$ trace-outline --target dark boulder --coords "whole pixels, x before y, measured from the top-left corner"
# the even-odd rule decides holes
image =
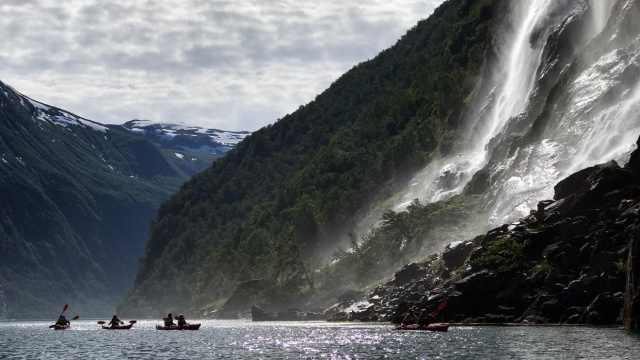
[[[427,270],[421,266],[415,263],[411,263],[396,272],[394,276],[394,283],[396,287],[403,286],[427,274]]]
[[[579,321],[585,309],[584,307],[569,307],[564,310],[559,322],[561,323],[572,324],[577,324]]]
[[[348,321],[348,314],[344,312],[337,312],[339,313],[331,314],[327,319],[327,321],[330,322],[343,322]]]
[[[609,204],[605,195],[619,189],[625,188],[631,184],[634,184],[636,176],[633,172],[620,168],[616,162],[612,160],[609,163],[597,165],[593,167],[585,169],[568,177],[560,182],[554,188],[556,192],[554,199],[564,199],[565,201],[556,208],[569,214],[576,212],[583,212],[590,209],[601,209],[616,206],[619,199],[615,198],[608,199],[615,203]]]
[[[257,295],[265,289],[270,283],[266,280],[257,279],[243,282],[237,285],[235,290],[222,307],[221,314],[226,314],[230,315],[249,310],[251,304]]]
[[[561,305],[560,301],[554,298],[543,303],[540,308],[540,315],[547,318],[552,322],[559,322],[563,314],[564,309]]]
[[[491,172],[486,169],[482,169],[482,170],[475,172],[471,179],[465,187],[464,192],[467,195],[479,195],[483,194],[490,188],[491,184],[490,185]]]
[[[589,261],[590,273],[593,274],[601,274],[601,273],[613,270],[615,267],[615,262],[617,258],[617,254],[612,252],[597,252],[592,255]]]
[[[593,175],[606,168],[619,168],[619,165],[613,160],[610,162],[589,167],[572,174],[559,182],[554,187],[554,200],[560,200],[576,193],[584,186],[586,181]]]
[[[276,318],[277,321],[300,321],[304,319],[304,315],[299,309],[291,308],[286,311],[280,312],[277,313]]]
[[[273,321],[275,320],[275,316],[265,311],[259,307],[254,305],[252,306],[251,307],[251,311],[252,321]]]
[[[444,264],[447,269],[454,269],[462,265],[469,256],[474,248],[473,241],[467,241],[463,242],[458,242],[448,245],[444,251],[442,257]]]
[[[579,251],[573,247],[569,247],[562,252],[556,254],[549,259],[549,263],[556,269],[558,270],[561,275],[571,273],[575,270],[579,260]]]
[[[634,151],[632,152],[630,158],[628,162],[625,166],[625,168],[631,170],[631,171],[640,172],[640,136],[635,144],[639,147]]]
[[[348,290],[338,297],[338,301],[341,303],[351,303],[360,300],[364,297],[365,293],[363,291],[349,290]]]
[[[615,324],[619,317],[622,306],[622,299],[608,293],[602,293],[597,296],[585,310],[583,317],[583,321],[585,324],[600,325],[608,325]]]
[[[454,284],[456,291],[460,292],[463,296],[463,301],[465,310],[464,313],[471,317],[482,316],[489,313],[495,313],[497,309],[496,300],[496,294],[503,286],[502,282],[494,271],[487,270],[483,270],[467,277]]]
[[[515,307],[499,306],[498,307],[498,314],[503,315],[507,317],[515,317],[517,314],[517,310]]]

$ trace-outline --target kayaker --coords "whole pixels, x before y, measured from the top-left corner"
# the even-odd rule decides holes
[[[410,312],[406,313],[405,312],[405,317],[403,318],[402,325],[404,326],[416,323],[416,320],[417,318],[412,309]]]
[[[423,310],[420,317],[418,319],[418,326],[422,327],[424,326],[425,327],[433,323],[434,322],[434,318],[424,310]]]
[[[181,313],[178,318],[178,322],[177,325],[181,327],[182,326],[188,325],[187,324],[187,323],[183,315]]]
[[[70,324],[70,323],[66,318],[64,315],[60,315],[60,316],[55,325],[61,326],[65,326]]]
[[[111,320],[108,324],[111,328],[114,328],[121,324],[125,324],[119,319],[118,319],[117,315],[113,315],[112,319]]]
[[[166,326],[171,326],[175,325],[173,321],[173,317],[171,313],[170,312],[164,320],[165,327]]]

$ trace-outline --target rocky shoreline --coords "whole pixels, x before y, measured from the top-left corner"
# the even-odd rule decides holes
[[[541,201],[531,215],[511,224],[505,224],[471,240],[450,244],[443,253],[434,255],[423,261],[409,264],[397,271],[392,279],[369,292],[349,291],[339,298],[337,304],[328,309],[314,309],[306,311],[295,309],[272,313],[252,305],[251,314],[254,321],[370,321],[399,323],[406,312],[416,310],[432,311],[445,300],[447,305],[435,316],[435,321],[466,325],[544,325],[555,324],[578,325],[623,325],[631,329],[637,329],[640,310],[639,268],[636,260],[640,240],[640,149],[632,153],[629,163],[622,167],[613,161],[578,171],[555,185],[555,199]],[[244,304],[236,310],[247,309],[250,304]]]

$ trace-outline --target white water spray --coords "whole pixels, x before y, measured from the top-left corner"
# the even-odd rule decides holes
[[[552,28],[544,22],[548,20],[548,13],[556,0],[537,0],[539,1],[518,2],[513,9],[513,24],[522,24],[514,36],[506,39],[498,66],[506,70],[493,82],[499,84],[489,95],[479,118],[473,120],[479,130],[469,141],[470,146],[466,152],[445,158],[429,166],[415,178],[396,210],[404,210],[415,197],[427,202],[433,202],[447,199],[460,193],[473,174],[485,165],[489,151],[488,146],[489,141],[498,134],[510,118],[522,112],[528,103],[530,95],[535,85],[536,73],[541,61],[543,46],[529,43],[535,31],[537,39],[545,39]]]
[[[491,213],[488,225],[498,225],[528,214],[538,201],[553,196],[553,187],[560,179],[582,168],[613,159],[623,163],[630,152],[640,131],[640,124],[636,120],[640,113],[640,85],[624,92],[623,98],[613,104],[602,104],[607,92],[620,88],[624,70],[638,61],[633,50],[607,54],[590,68],[582,73],[569,87],[561,106],[557,106],[540,141],[518,150],[511,157],[500,160],[491,167],[493,183],[485,200]],[[461,192],[474,173],[486,166],[494,147],[510,135],[506,126],[512,117],[526,113],[537,83],[546,43],[551,33],[570,17],[580,15],[586,3],[551,0],[512,2],[512,25],[518,30],[511,36],[506,35],[498,52],[498,69],[505,69],[493,81],[494,86],[477,117],[468,120],[475,125],[473,135],[466,141],[470,145],[464,153],[455,154],[429,166],[416,177],[396,210],[403,210],[415,197],[426,203],[446,199]],[[590,10],[587,38],[593,38],[604,29],[610,16],[614,1],[604,0],[589,0]],[[631,49],[640,47],[632,44]],[[498,137],[502,133],[507,137]]]

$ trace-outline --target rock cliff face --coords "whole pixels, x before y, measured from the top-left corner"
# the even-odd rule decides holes
[[[329,310],[334,319],[400,321],[402,313],[410,309],[433,311],[446,300],[446,306],[439,311],[435,320],[482,323],[516,322],[521,323],[606,324],[624,324],[629,328],[637,328],[640,311],[639,265],[637,260],[640,235],[640,184],[637,180],[640,173],[640,150],[634,150],[628,163],[622,168],[614,161],[580,170],[556,184],[554,199],[539,202],[538,209],[519,221],[503,225],[471,240],[450,245],[444,252],[419,263],[412,263],[399,270],[391,280],[360,299],[342,303]]]

